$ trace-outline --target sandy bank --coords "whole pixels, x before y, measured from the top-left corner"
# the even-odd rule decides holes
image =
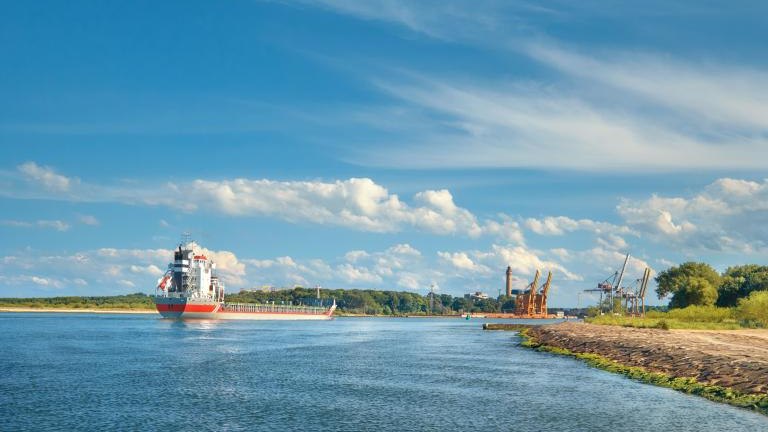
[[[109,314],[154,314],[158,312],[152,309],[78,309],[52,308],[48,309],[42,308],[26,308],[4,307],[0,307],[0,312],[13,312],[36,313],[86,313]]]
[[[731,388],[745,394],[766,394],[768,390],[768,330],[664,330],[629,328],[578,323],[565,323],[556,325],[542,326],[529,329],[528,333],[540,344],[566,349],[576,353],[590,353],[600,355],[628,366],[638,366],[652,372],[660,372],[676,378],[692,378],[703,384]]]

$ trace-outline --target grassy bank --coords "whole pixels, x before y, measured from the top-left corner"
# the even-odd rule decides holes
[[[590,353],[578,353],[562,348],[540,344],[530,333],[530,329],[523,329],[518,332],[523,339],[522,346],[545,352],[573,357],[583,361],[589,365],[603,370],[624,375],[632,379],[646,383],[669,388],[685,393],[699,396],[714,401],[756,411],[768,416],[768,394],[747,394],[735,391],[731,389],[713,385],[707,385],[699,382],[692,378],[677,378],[661,373],[648,371],[645,368],[625,365],[598,354]]]
[[[737,308],[723,308],[712,306],[691,306],[683,309],[673,309],[667,312],[649,311],[645,317],[620,316],[616,315],[605,315],[588,318],[584,321],[589,323],[603,325],[613,325],[626,327],[672,329],[726,330],[733,330],[742,328],[759,326],[760,323],[746,319],[740,315]]]

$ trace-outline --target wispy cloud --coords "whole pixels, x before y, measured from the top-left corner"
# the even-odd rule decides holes
[[[645,103],[661,110],[665,110],[691,123],[687,128],[705,134],[709,131],[730,135],[732,139],[738,139],[741,134],[743,140],[749,141],[768,131],[768,93],[756,90],[768,87],[768,71],[705,61],[691,62],[651,53],[606,53],[599,56],[589,56],[572,49],[568,50],[551,44],[529,44],[526,51],[535,59],[556,69],[568,76],[585,81],[589,90],[604,93],[619,93],[632,98],[639,104]],[[589,87],[589,83],[597,84],[602,88]]]
[[[768,142],[758,129],[743,129],[748,124],[757,125],[759,115],[750,113],[737,122],[718,125],[690,120],[694,112],[680,112],[686,107],[665,105],[658,110],[635,104],[639,96],[621,88],[590,93],[566,83],[547,85],[528,82],[474,82],[470,80],[411,74],[399,80],[375,81],[381,90],[422,115],[425,124],[432,125],[428,130],[421,127],[409,131],[393,130],[396,135],[384,149],[377,147],[375,154],[363,148],[350,160],[364,165],[415,168],[519,167],[609,172],[739,168],[760,168],[763,157],[768,157]],[[737,118],[739,109],[723,110],[722,121]]]
[[[58,220],[41,220],[33,221],[11,220],[0,220],[0,225],[4,226],[22,228],[33,228],[33,227],[53,229],[59,231],[68,231],[71,227],[68,223]]]
[[[546,68],[552,73],[527,75],[511,70],[484,70],[487,75],[480,79],[472,72],[435,72],[403,73],[403,68],[391,65],[386,74],[374,76],[362,71],[377,89],[392,99],[378,107],[369,106],[339,115],[344,119],[355,118],[381,135],[366,130],[363,142],[380,144],[351,151],[344,160],[363,165],[396,168],[473,168],[496,167],[562,169],[605,172],[626,171],[632,172],[739,169],[760,169],[768,151],[768,95],[758,90],[768,86],[768,74],[762,65],[737,64],[718,58],[684,58],[673,54],[630,46],[612,49],[580,43],[568,46],[546,31],[589,13],[615,19],[622,14],[591,2],[570,5],[559,2],[535,5],[525,2],[473,2],[465,3],[385,1],[307,0],[308,4],[357,18],[389,23],[448,43],[472,45],[497,58],[511,56],[524,65],[522,70]],[[659,2],[648,8],[622,7],[621,12],[641,16],[657,15],[712,14],[714,9],[705,5],[682,5]],[[747,6],[740,13],[756,13]]]

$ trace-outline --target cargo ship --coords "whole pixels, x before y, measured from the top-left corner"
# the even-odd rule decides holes
[[[335,299],[330,306],[313,306],[301,304],[275,304],[274,302],[262,304],[250,303],[229,303],[224,301],[225,291],[223,283],[216,274],[216,264],[211,258],[200,252],[196,243],[189,241],[180,243],[174,253],[174,260],[168,266],[168,270],[158,281],[154,298],[157,311],[165,318],[176,319],[227,319],[250,320],[332,320],[336,306]]]

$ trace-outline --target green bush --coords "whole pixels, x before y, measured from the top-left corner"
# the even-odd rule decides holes
[[[749,297],[740,299],[736,309],[736,316],[744,325],[751,326],[752,324],[756,324],[762,327],[768,327],[768,291],[755,291],[750,294]]]

